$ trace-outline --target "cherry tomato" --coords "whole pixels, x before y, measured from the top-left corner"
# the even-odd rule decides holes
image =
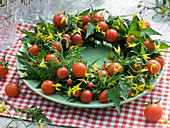
[[[93,87],[93,83],[91,82],[89,82],[88,85],[89,88],[92,88]]]
[[[28,52],[29,52],[34,55],[39,51],[39,47],[37,45],[33,45],[29,48]]]
[[[94,13],[93,16],[93,22],[96,23],[100,21],[103,21],[103,16],[99,13]]]
[[[145,20],[144,23],[146,27],[150,27],[150,23],[149,22]]]
[[[46,63],[47,62],[51,61],[49,62],[56,61],[58,60],[57,56],[56,58],[54,54],[48,54],[45,59]],[[56,62],[54,63],[52,64],[54,65],[59,63],[60,62]]]
[[[8,73],[9,69],[5,67],[2,66],[4,65],[0,64],[0,79],[5,78]],[[1,61],[0,61],[1,63],[3,62]]]
[[[134,63],[130,65],[131,66],[130,70],[132,74],[137,74],[137,71],[141,70],[141,64],[140,63]],[[135,73],[134,71],[136,71]],[[131,68],[133,68],[131,69]],[[134,69],[132,70],[132,69]],[[133,70],[135,70],[133,71]]]
[[[99,71],[98,72],[99,76],[102,77],[105,73],[107,77],[107,81],[109,78],[109,73],[105,70],[101,70]]]
[[[74,42],[73,44],[72,40],[70,40],[69,45],[70,46],[74,46]]]
[[[108,29],[106,32],[105,37],[107,41],[111,42],[115,42],[118,36],[118,34],[116,30],[114,29]]]
[[[155,44],[154,41],[147,40],[143,42],[143,43],[148,50],[150,51],[155,48]]]
[[[144,110],[144,115],[147,120],[152,122],[156,122],[157,121],[162,117],[163,111],[160,105],[158,103],[156,104],[151,104],[147,106]]]
[[[88,103],[92,100],[93,96],[93,93],[89,90],[85,90],[81,92],[80,97],[81,101],[84,103]]]
[[[59,42],[54,41],[52,44],[55,48],[56,46],[57,51],[61,51],[61,47],[59,43]]]
[[[128,38],[126,40],[127,47],[128,46],[130,45],[130,40],[132,39],[136,42],[139,38],[137,36],[132,35],[128,36]]]
[[[68,69],[64,67],[60,67],[57,71],[57,75],[59,79],[66,79],[68,76]]]
[[[113,62],[115,63],[111,63],[109,66],[108,70],[111,76],[112,75],[113,75],[114,72],[117,72],[123,70],[123,68],[121,64],[117,62]]]
[[[83,23],[85,25],[90,22],[92,22],[92,19],[90,15],[85,15],[83,16],[82,16],[81,20]]]
[[[107,90],[104,90],[99,96],[99,101],[102,103],[107,103],[108,101],[108,99],[106,95],[107,94]]]
[[[156,60],[160,63],[162,69],[164,65],[164,59],[162,57],[158,56],[153,59]]]
[[[72,83],[72,79],[67,79],[67,83],[70,84]]]
[[[127,89],[129,90],[128,94],[128,98],[129,96],[130,98],[132,91],[131,89]]]
[[[86,24],[83,28],[83,31],[85,35],[87,34],[87,30],[88,28]]]
[[[7,84],[7,86],[5,88],[5,93],[10,97],[14,97],[18,95],[19,94],[19,90],[17,84],[15,83],[11,83]]]
[[[41,85],[41,89],[44,94],[49,95],[54,93],[55,89],[55,87],[51,85],[54,85],[54,82],[50,80],[45,80]]]
[[[81,93],[80,92],[78,89],[74,94],[74,97],[79,97]]]
[[[65,24],[65,22],[64,20],[61,24],[62,19],[64,16],[64,14],[57,14],[53,19],[53,23],[56,25],[54,26],[61,27]]]
[[[80,44],[80,43],[82,40],[82,36],[80,34],[76,34],[72,37],[72,41],[74,45],[76,45]]]
[[[70,35],[66,34],[65,33],[62,37],[62,38],[66,38],[70,40]],[[66,39],[62,39],[62,41],[66,43],[68,41]]]
[[[148,73],[153,74],[155,74],[159,72],[161,68],[161,67],[160,63],[156,60],[152,59],[151,61],[150,59],[148,63],[146,63],[146,68],[148,69]]]
[[[77,77],[82,77],[86,74],[87,70],[87,68],[85,64],[80,62],[78,62],[74,64],[72,68],[72,70],[73,74]]]
[[[100,21],[96,24],[98,24],[98,27],[100,27],[102,31],[103,30],[104,32],[108,31],[106,30],[109,29],[109,26],[106,22],[102,21]]]
[[[108,71],[108,68],[111,63],[109,62],[107,62],[103,64],[101,68],[103,70],[104,70]]]

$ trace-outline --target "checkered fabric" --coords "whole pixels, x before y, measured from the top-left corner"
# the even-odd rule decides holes
[[[19,95],[18,97],[11,98],[6,95],[4,90],[6,85],[11,82],[16,82],[19,76],[16,65],[16,57],[14,56],[23,44],[24,43],[18,40],[25,35],[18,31],[17,32],[16,37],[16,41],[13,47],[0,52],[0,58],[1,60],[6,53],[6,60],[11,63],[10,69],[12,69],[8,74],[6,78],[0,80],[0,96],[2,97],[13,105],[17,107],[25,108],[29,107],[33,105],[37,105],[38,107],[42,106],[42,109],[45,110],[45,113],[53,123],[54,125],[74,127],[108,127],[126,127],[124,128],[132,127],[136,128],[137,127],[170,127],[170,122],[166,124],[161,124],[162,119],[155,123],[151,123],[147,121],[144,116],[144,107],[141,105],[150,101],[151,95],[155,101],[162,97],[160,104],[163,109],[163,118],[167,118],[170,113],[170,58],[170,54],[164,53],[165,64],[166,62],[164,73],[158,85],[150,92],[144,96],[136,100],[126,104],[121,105],[121,114],[119,115],[114,107],[100,108],[80,108],[67,106],[50,101],[38,95],[30,89],[29,89],[25,83],[21,81],[21,86],[22,84],[21,90],[26,96]],[[25,27],[31,27],[31,25],[22,24],[18,24],[18,29],[24,30]],[[16,112],[10,107],[8,109],[13,117],[18,118]],[[25,114],[21,118],[26,119]],[[2,112],[0,112],[0,115],[4,116]],[[2,101],[0,101],[0,106],[2,105]]]

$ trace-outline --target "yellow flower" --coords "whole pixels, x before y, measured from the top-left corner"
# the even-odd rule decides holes
[[[162,118],[163,122],[162,120],[161,124],[167,124],[169,120],[169,116],[168,114],[168,118]]]
[[[160,7],[162,8],[161,12],[163,12],[163,17],[167,11],[167,5],[165,8],[162,6]]]
[[[102,34],[105,35],[106,33],[102,31]]]
[[[147,28],[145,24],[144,25],[145,20],[141,20],[143,19],[140,17],[139,26],[140,26],[142,30],[146,28]]]
[[[4,100],[3,101],[2,107],[0,107],[0,111],[3,111],[4,117],[6,114],[6,108],[7,110],[9,106],[6,106]]]
[[[138,58],[133,59],[134,62],[140,61],[142,59]]]
[[[70,98],[72,91],[72,90],[70,86],[69,87],[68,95]]]
[[[75,17],[75,21],[77,24],[77,21],[81,20],[81,17],[79,16],[77,17]]]
[[[133,19],[136,17],[137,13],[137,12],[133,14]]]
[[[73,95],[74,95],[77,90],[81,90],[81,88],[79,87],[83,82],[84,81],[81,82],[75,86],[74,85],[72,89]]]
[[[95,27],[96,31],[96,32],[100,32],[101,31],[101,27],[98,26],[98,25]]]
[[[95,75],[96,74],[96,70],[97,71],[99,67],[100,66],[96,65],[96,62],[93,66],[92,64],[92,71]]]
[[[37,66],[45,68],[48,67],[44,64],[48,62],[43,61],[45,60],[43,59],[42,59],[42,63],[41,61],[40,65]]]
[[[87,73],[85,75],[86,79],[87,77],[87,83],[91,75]]]
[[[114,49],[117,54],[121,54],[119,53],[121,52],[120,45],[118,45],[118,49],[117,49],[113,46]]]
[[[132,79],[130,80],[131,84],[133,80],[133,75],[129,72],[127,72],[131,75],[126,77],[127,78]]]
[[[77,33],[81,34],[81,31],[84,31],[80,28],[76,29],[73,30],[73,36],[76,32]]]
[[[115,27],[118,31],[120,28],[121,27],[115,26]]]
[[[68,23],[66,16],[63,16],[63,17],[60,23],[63,23],[65,21],[67,25]]]
[[[133,47],[137,46],[140,42],[136,44],[137,43],[132,42],[132,45],[130,42],[128,47]]]
[[[35,66],[36,65],[31,59],[31,62],[27,62],[32,66]]]
[[[92,37],[91,36],[90,41],[95,41],[95,39],[96,38]]]
[[[41,118],[37,124],[37,128],[42,128],[43,125],[48,125],[44,123],[41,123],[42,119]]]
[[[60,11],[62,12],[57,11],[59,15],[60,14],[63,14],[64,10]]]
[[[87,81],[83,79],[76,79],[83,82],[87,84]]]
[[[117,21],[122,21],[123,19],[119,16],[118,15]]]
[[[76,46],[72,46],[70,47],[68,52],[73,51],[75,47]]]
[[[149,92],[153,90],[153,84],[150,86],[149,86],[145,84],[145,86],[148,90]]]
[[[138,86],[138,85],[134,83],[132,84],[136,87],[130,87],[136,91],[136,92],[134,96],[137,96],[139,92],[139,91],[143,91],[143,87],[146,85],[144,84]]]
[[[61,87],[63,86],[59,83],[56,84],[51,86],[53,86],[57,89],[56,90],[60,91],[61,90],[57,87]]]
[[[146,68],[141,69],[140,72],[145,72],[149,70],[145,67]]]
[[[152,59],[151,58],[147,56],[151,54],[145,54],[144,56],[143,54],[143,59],[146,61],[148,61],[148,59]]]
[[[20,73],[24,76],[28,76],[27,72],[23,72],[25,73]]]

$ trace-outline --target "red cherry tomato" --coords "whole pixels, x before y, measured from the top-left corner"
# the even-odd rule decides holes
[[[80,98],[83,103],[88,103],[92,100],[93,96],[93,93],[89,90],[85,90],[81,92]]]
[[[128,46],[130,45],[130,40],[134,40],[136,42],[139,38],[137,36],[132,35],[128,36],[128,38],[126,40],[127,47]]]
[[[61,22],[63,17],[64,17],[64,14],[57,14],[53,19],[53,23],[56,25],[54,26],[61,27],[65,24],[65,21]]]
[[[132,91],[131,89],[127,89],[129,90],[128,94],[128,98],[129,96],[130,98]]]
[[[52,44],[55,48],[56,46],[57,51],[61,51],[61,47],[59,43],[59,42],[54,41]]]
[[[109,62],[107,62],[103,64],[101,68],[103,70],[104,70],[108,71],[108,68],[111,63]]]
[[[148,50],[150,51],[155,48],[155,44],[154,41],[147,40],[143,42],[143,43]]]
[[[140,63],[134,63],[130,65],[131,67],[130,70],[132,74],[137,74],[138,71],[141,70],[141,64]],[[133,68],[131,69],[131,68]],[[136,71],[134,72],[134,71]],[[132,70],[133,69],[133,70]],[[133,70],[134,70],[134,71]]]
[[[83,31],[85,35],[87,34],[87,30],[88,28],[86,24],[83,28]]]
[[[99,25],[97,26],[101,28],[101,31],[102,29],[105,33],[109,28],[109,25],[105,22],[104,21],[100,21],[96,23]]]
[[[151,61],[150,59],[148,63],[146,63],[146,68],[148,69],[148,73],[153,74],[155,74],[159,72],[161,68],[161,66],[159,62],[153,59]]]
[[[114,29],[110,29],[106,31],[105,37],[107,41],[111,42],[115,42],[118,36],[118,34],[116,30]]]
[[[34,55],[39,51],[39,47],[37,45],[33,45],[29,48],[28,52],[29,52]]]
[[[44,94],[49,95],[54,93],[55,89],[55,87],[51,85],[54,85],[54,82],[50,80],[45,80],[41,85],[41,89]]]
[[[72,84],[72,79],[67,79],[67,83],[70,84]]]
[[[98,72],[99,76],[102,77],[105,73],[107,77],[107,81],[109,78],[109,73],[105,70],[101,70],[99,71]]]
[[[62,38],[66,38],[70,40],[70,35],[66,34],[65,33],[62,37]],[[66,43],[68,41],[65,39],[61,40]]]
[[[5,67],[4,69],[3,65],[0,64],[0,79],[5,78],[8,73],[9,69]],[[2,62],[1,60],[0,62]]]
[[[145,20],[144,23],[146,27],[150,27],[150,23],[149,22]]]
[[[103,16],[99,13],[94,13],[93,16],[93,22],[96,23],[100,21],[103,21]]]
[[[14,97],[18,95],[19,94],[19,90],[17,84],[13,83],[11,83],[7,84],[7,86],[5,88],[5,93],[10,97]]]
[[[164,65],[164,59],[162,57],[158,56],[153,59],[156,60],[160,63],[162,69]]]
[[[74,42],[73,44],[72,40],[70,40],[69,45],[70,46],[74,46]]]
[[[87,70],[87,68],[85,64],[80,62],[76,63],[75,63],[72,68],[72,70],[73,74],[77,77],[82,77],[86,74]]]
[[[58,60],[57,56],[56,58],[54,54],[48,54],[45,59],[46,63],[47,62],[51,61],[49,62],[56,61]],[[54,63],[52,64],[54,65],[59,63],[60,62],[56,62]]]
[[[57,75],[59,79],[66,79],[68,76],[68,69],[64,67],[60,67],[57,71]]]
[[[91,82],[89,82],[88,85],[89,88],[92,88],[93,87],[93,83]]]
[[[81,93],[80,92],[78,89],[74,94],[74,97],[79,97]]]
[[[83,23],[85,25],[90,22],[92,22],[92,19],[90,15],[85,15],[83,16],[82,16],[81,20]]]
[[[158,103],[156,104],[151,104],[147,106],[144,110],[144,115],[147,120],[152,122],[156,122],[157,121],[162,117],[163,111],[160,105]]]
[[[72,37],[72,41],[74,45],[76,45],[80,44],[80,43],[82,40],[82,36],[80,34],[76,34]]]
[[[122,65],[116,62],[112,63],[109,65],[109,66],[108,70],[110,75],[113,75],[114,72],[117,72],[123,70],[123,69]]]
[[[106,95],[107,94],[107,90],[104,90],[99,96],[99,101],[102,103],[107,103],[108,101],[108,99]]]

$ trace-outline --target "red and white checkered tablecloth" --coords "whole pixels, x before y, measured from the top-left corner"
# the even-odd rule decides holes
[[[141,104],[149,102],[151,97],[155,100],[162,98],[160,104],[163,109],[163,117],[166,118],[170,115],[170,58],[170,54],[166,53],[163,54],[166,63],[164,73],[162,78],[158,85],[150,92],[144,96],[136,100],[126,104],[121,105],[121,114],[119,115],[114,107],[100,108],[80,108],[67,106],[50,101],[38,95],[29,88],[28,88],[26,84],[22,81],[19,83],[22,85],[21,90],[26,96],[19,95],[18,97],[11,98],[6,95],[4,90],[6,85],[11,82],[16,82],[19,77],[16,64],[16,57],[14,56],[23,44],[24,43],[18,40],[25,35],[18,31],[17,32],[16,37],[16,41],[13,47],[9,48],[4,51],[0,51],[0,60],[6,53],[6,60],[11,63],[10,69],[12,69],[8,74],[6,78],[0,80],[0,96],[7,100],[12,104],[17,107],[25,108],[29,107],[33,105],[42,106],[42,109],[45,110],[45,113],[53,123],[55,125],[74,127],[112,127],[127,127],[125,128],[132,127],[150,127],[148,128],[155,127],[170,127],[170,121],[166,124],[161,124],[162,119],[155,123],[151,123],[145,120],[143,113],[144,109]],[[29,25],[19,23],[17,28],[22,30],[26,27],[32,27]],[[18,118],[16,112],[12,108],[8,108],[12,116]],[[26,119],[25,114],[21,118]],[[0,112],[0,115],[4,116],[2,112]],[[2,105],[2,101],[0,101],[0,106]]]

